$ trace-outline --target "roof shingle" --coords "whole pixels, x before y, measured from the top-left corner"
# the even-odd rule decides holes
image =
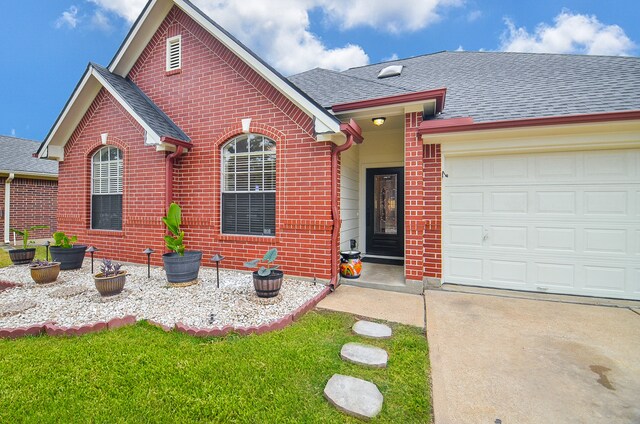
[[[0,171],[7,171],[16,173],[25,172],[40,174],[49,174],[55,177],[58,173],[58,163],[54,161],[38,159],[32,156],[37,150],[40,144],[39,142],[30,140],[7,136],[0,136]]]

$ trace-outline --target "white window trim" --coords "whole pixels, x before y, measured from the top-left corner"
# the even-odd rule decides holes
[[[107,195],[114,194],[119,194],[124,197],[123,195],[124,189],[124,154],[123,150],[115,146],[111,145],[107,145],[102,147],[92,154],[90,158],[91,173],[90,190],[90,206],[89,227],[91,230],[108,231],[113,231],[118,232],[123,230],[111,230],[99,229],[93,228],[93,195],[106,195],[103,193],[94,193],[94,170],[95,168],[94,157],[99,154],[102,150],[110,148],[110,147],[118,149],[120,152],[121,157],[118,161],[122,162],[123,170],[121,189],[120,193],[107,193]],[[123,207],[124,210],[124,204]]]
[[[181,69],[182,61],[182,52],[181,35],[171,37],[166,40],[166,71],[169,72]],[[171,68],[171,46],[175,44],[179,45],[178,46],[178,66]]]

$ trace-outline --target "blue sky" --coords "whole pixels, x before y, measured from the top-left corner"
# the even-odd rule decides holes
[[[640,51],[640,29],[638,8],[634,1],[562,1],[540,0],[535,2],[480,0],[291,0],[192,0],[201,8],[285,75],[300,72],[318,66],[339,70],[344,68],[445,50],[494,50],[639,56]],[[0,58],[0,134],[43,141],[90,60],[107,66],[146,0],[22,0],[4,2],[3,46],[8,50]]]

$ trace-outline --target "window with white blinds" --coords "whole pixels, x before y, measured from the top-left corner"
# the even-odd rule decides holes
[[[121,150],[111,146],[106,146],[97,151],[92,158],[92,196],[91,219],[93,229],[122,230],[122,203],[123,181],[123,159]]]
[[[222,146],[222,233],[275,236],[275,202],[276,180],[276,142],[259,134],[240,135]]]
[[[181,36],[179,35],[167,39],[166,58],[166,70],[171,71],[176,70],[181,68]]]

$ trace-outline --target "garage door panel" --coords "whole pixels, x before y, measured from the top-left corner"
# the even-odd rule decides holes
[[[481,214],[483,211],[483,193],[475,193],[455,192],[449,194],[449,210],[453,213],[459,212],[462,213],[470,213]]]
[[[550,214],[573,215],[577,215],[577,211],[576,192],[572,191],[536,191],[535,194],[536,201],[534,206],[535,208],[533,212],[537,214]]]
[[[593,215],[619,216],[627,214],[627,203],[628,193],[625,191],[588,191],[584,193],[584,213],[586,216]]]
[[[517,213],[522,214],[526,214],[528,210],[528,191],[518,191],[516,192],[492,192],[490,198],[491,199],[489,213],[494,214],[502,214],[506,213],[511,214]]]
[[[533,247],[534,249],[544,251],[551,251],[555,252],[559,251],[575,253],[576,249],[576,230],[573,228],[567,228],[557,227],[553,228],[547,227],[536,227],[534,230],[536,243]]]
[[[471,247],[469,246],[481,247],[483,238],[483,226],[479,225],[465,225],[453,224],[448,227],[448,236],[446,239],[450,245],[465,246]]]
[[[599,180],[606,180],[612,178],[617,180],[621,178],[626,178],[632,175],[633,158],[628,154],[623,151],[611,152],[597,152],[589,152],[584,154],[584,174],[586,179]]]
[[[488,260],[487,259],[488,267],[488,278],[490,281],[517,286],[525,286],[527,283],[527,263],[523,261]]]
[[[594,253],[617,254],[625,255],[628,251],[627,240],[627,231],[620,229],[585,229],[585,236],[584,251],[588,253]]]
[[[519,249],[523,250],[527,249],[528,229],[526,226],[490,226],[490,235],[488,238],[490,241],[490,246],[493,248]],[[483,240],[481,238],[478,243],[481,245]]]
[[[573,152],[455,158],[444,157],[445,170],[450,177],[443,179],[443,274],[445,282],[549,292],[640,299],[640,150],[621,150],[615,151]],[[464,173],[462,179],[453,169]]]
[[[533,264],[534,272],[534,281],[537,281],[541,285],[546,286],[571,288],[575,286],[576,278],[576,269],[575,265],[571,264],[545,263],[543,262],[537,262]]]
[[[584,267],[585,277],[585,283],[584,288],[594,290],[600,290],[624,292],[625,291],[626,269],[622,267],[593,266],[589,265]]]

